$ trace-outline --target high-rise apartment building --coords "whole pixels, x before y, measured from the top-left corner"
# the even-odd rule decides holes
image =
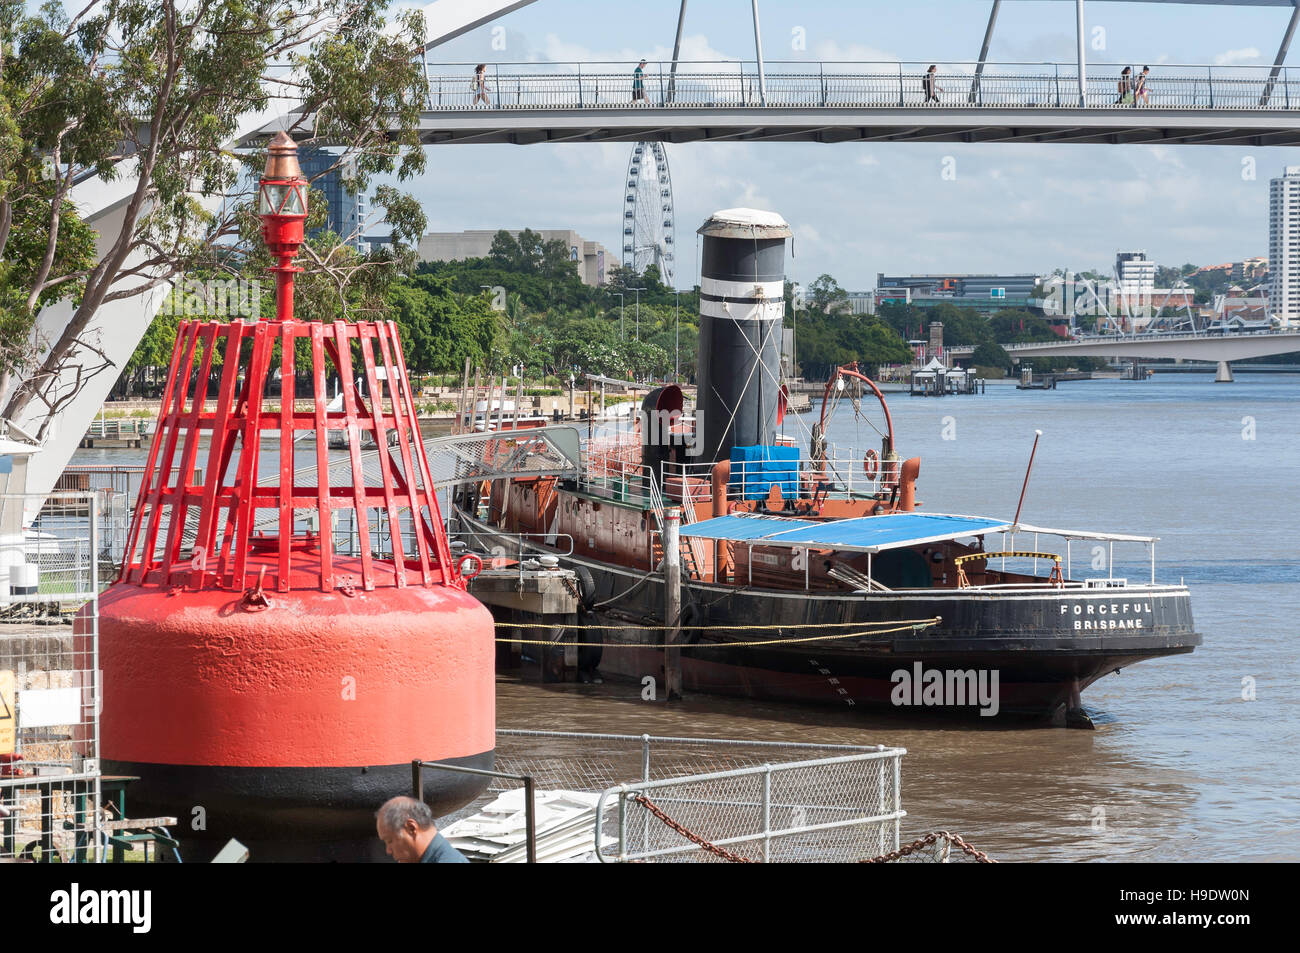
[[[1300,166],[1286,166],[1282,176],[1270,180],[1269,227],[1269,312],[1287,322],[1300,320]]]
[[[1118,293],[1127,297],[1149,300],[1155,287],[1156,263],[1146,257],[1145,251],[1117,252],[1116,261],[1116,277],[1118,284]]]
[[[361,236],[366,227],[367,204],[365,196],[345,189],[341,179],[352,171],[345,162],[331,171],[325,172],[339,160],[338,155],[327,150],[305,148],[300,150],[299,161],[305,176],[312,181],[311,187],[324,193],[328,206],[328,212],[326,229],[338,235],[343,242],[357,249],[362,255],[370,251],[370,240]],[[308,237],[314,237],[320,230],[313,230]]]

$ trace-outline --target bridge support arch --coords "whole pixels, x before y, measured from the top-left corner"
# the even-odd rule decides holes
[[[1216,382],[1234,382],[1234,379],[1229,361],[1219,361],[1215,379]]]

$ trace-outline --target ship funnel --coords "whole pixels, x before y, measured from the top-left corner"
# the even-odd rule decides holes
[[[728,458],[731,447],[773,443],[778,423],[780,348],[784,309],[784,256],[786,239],[792,235],[789,225],[777,213],[740,208],[715,212],[697,232],[703,236],[702,253],[695,450],[701,463]]]

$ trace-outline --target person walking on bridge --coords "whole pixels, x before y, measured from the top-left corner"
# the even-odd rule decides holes
[[[635,69],[633,75],[633,84],[632,99],[635,104],[638,101],[646,102],[646,98],[643,79],[644,77],[644,70],[647,61],[643,58]]]
[[[474,99],[472,105],[476,107],[480,101],[487,106],[491,106],[490,100],[486,90],[486,64],[480,64],[475,67],[474,77],[472,81],[472,88],[476,94]]]
[[[1116,101],[1117,105],[1134,103],[1134,98],[1132,88],[1131,67],[1126,66],[1122,69],[1118,85],[1118,97]]]
[[[1142,105],[1149,105],[1148,94],[1146,85],[1150,67],[1146,65],[1138,76],[1135,82],[1134,95],[1134,105],[1138,105],[1139,101]]]
[[[937,85],[937,66],[932,64],[923,77],[923,87],[925,95],[925,102],[927,105],[932,102],[938,104],[939,101],[938,94],[941,90]]]

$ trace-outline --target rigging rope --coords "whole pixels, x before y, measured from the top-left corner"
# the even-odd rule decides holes
[[[942,617],[935,617],[930,620],[924,620],[918,623],[899,625],[890,628],[831,635],[823,635],[795,638],[720,642],[708,647],[758,647],[771,645],[796,644],[824,641],[831,641],[887,635],[911,629],[915,634],[940,623]],[[564,642],[557,640],[535,640],[496,638],[495,642],[508,644],[578,647],[657,649],[700,647],[696,644],[683,642],[661,643],[617,642],[613,643],[597,642]],[[656,627],[662,630],[670,627]]]

